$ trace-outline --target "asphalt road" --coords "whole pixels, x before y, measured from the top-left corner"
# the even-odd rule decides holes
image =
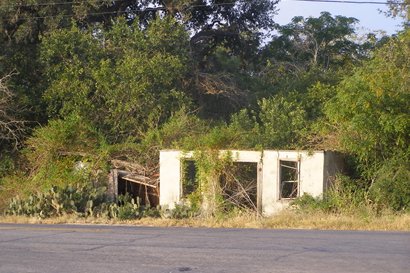
[[[121,272],[166,273],[175,272],[248,272],[384,272],[410,272],[410,233],[381,232],[283,230],[177,228],[166,228],[123,226],[36,225],[0,224],[0,273],[11,272],[16,273],[33,272],[46,273],[50,272],[61,273],[84,272],[88,273]]]

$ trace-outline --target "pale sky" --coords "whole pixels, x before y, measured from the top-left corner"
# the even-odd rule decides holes
[[[402,19],[394,19],[386,17],[384,14],[377,11],[380,9],[387,10],[386,5],[366,4],[332,3],[314,2],[303,2],[291,0],[281,0],[277,7],[280,9],[274,18],[276,22],[282,25],[289,23],[294,16],[300,16],[307,17],[311,16],[316,17],[320,16],[321,11],[329,11],[333,16],[338,15],[349,17],[353,17],[361,21],[356,25],[358,29],[358,33],[366,33],[372,31],[380,30],[384,31],[389,35],[393,34],[402,29],[400,25],[402,23]],[[384,2],[384,0],[354,0],[352,1],[379,2]]]

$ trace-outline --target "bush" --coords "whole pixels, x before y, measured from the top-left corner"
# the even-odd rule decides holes
[[[176,204],[174,209],[170,211],[170,218],[179,219],[187,218],[191,218],[199,215],[200,211],[196,208],[185,204]]]
[[[72,158],[87,157],[91,160],[102,146],[105,145],[105,139],[101,134],[88,123],[74,114],[63,119],[55,120],[51,120],[47,126],[38,128],[34,131],[33,136],[26,141],[27,147],[25,153],[33,170],[37,170],[53,162],[62,158]]]
[[[382,165],[376,174],[376,179],[370,189],[370,196],[377,206],[377,210],[386,209],[391,209],[397,211],[410,211],[410,162],[403,156],[397,156]]]
[[[65,186],[92,182],[101,186],[106,178],[103,171],[107,169],[107,156],[104,150],[106,144],[103,136],[89,124],[77,116],[71,115],[62,120],[51,120],[48,125],[35,129],[32,136],[26,140],[27,146],[23,152],[27,167],[24,170],[26,178],[29,181],[28,186],[33,193],[33,190],[46,190],[54,186],[67,187]],[[22,195],[19,191],[17,194]]]
[[[353,214],[359,212],[372,210],[372,208],[368,198],[367,190],[362,181],[358,180],[354,180],[346,176],[339,175],[330,189],[323,194],[323,196],[315,198],[308,194],[305,194],[292,202],[295,207],[303,211],[319,210],[328,213],[344,213]]]
[[[0,158],[0,186],[1,184],[1,178],[5,176],[11,172],[15,169],[15,163],[11,155],[3,151],[1,151]]]
[[[262,99],[259,103],[260,109],[259,118],[261,124],[258,129],[261,140],[263,146],[269,148],[278,148],[282,149],[291,147],[297,144],[303,132],[307,126],[307,115],[301,104],[291,98],[278,95],[268,99]]]
[[[300,197],[296,198],[291,204],[298,209],[303,211],[318,210],[324,210],[323,198],[316,198],[310,195],[310,194],[305,193]]]

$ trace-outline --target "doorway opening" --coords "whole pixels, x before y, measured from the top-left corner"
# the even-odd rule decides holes
[[[141,206],[157,207],[159,204],[159,183],[158,179],[151,179],[147,177],[129,172],[125,171],[118,171],[117,182],[117,195],[124,195],[128,194],[133,198],[139,200]]]

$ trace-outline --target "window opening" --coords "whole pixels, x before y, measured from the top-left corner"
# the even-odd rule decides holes
[[[299,196],[299,165],[297,161],[282,161],[281,159],[280,164],[280,199],[293,199]]]
[[[195,161],[191,160],[183,160],[182,163],[182,196],[186,197],[188,195],[194,192],[198,189],[197,170],[196,166]]]

